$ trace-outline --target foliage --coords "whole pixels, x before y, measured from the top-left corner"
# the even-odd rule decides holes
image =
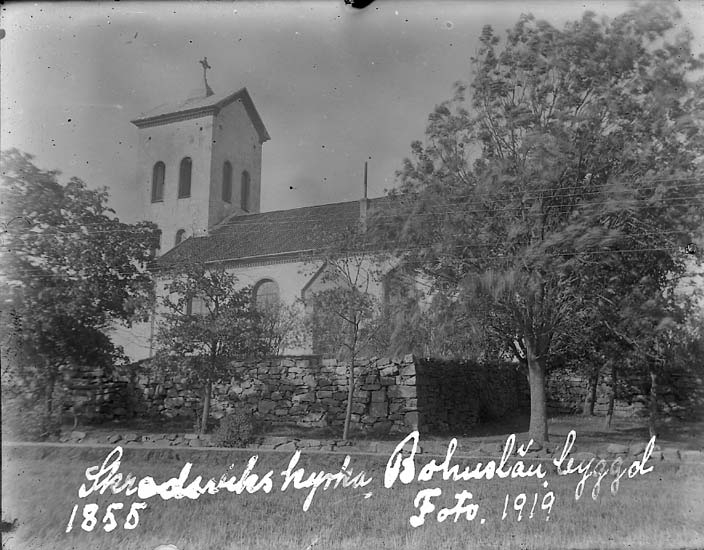
[[[2,153],[1,161],[3,205],[3,251],[2,320],[6,330],[3,339],[3,382],[13,384],[25,381],[24,388],[45,402],[47,415],[51,412],[53,388],[61,365],[110,367],[121,355],[105,333],[115,320],[128,324],[144,315],[151,298],[151,280],[147,267],[158,239],[157,227],[147,221],[131,225],[120,222],[107,205],[107,191],[90,189],[80,179],[72,178],[65,184],[58,183],[59,172],[41,170],[33,164],[33,157],[13,149]]]
[[[157,337],[158,350],[154,360],[155,366],[166,372],[171,372],[185,376],[188,382],[203,388],[203,408],[201,432],[205,433],[209,416],[212,383],[230,374],[232,361],[264,356],[270,351],[270,340],[265,332],[261,312],[257,309],[253,300],[251,287],[238,287],[237,278],[222,267],[207,268],[200,263],[186,263],[165,274],[165,295],[162,300],[163,312],[160,316]]]
[[[436,288],[429,299],[418,292],[411,292],[402,300],[386,304],[382,326],[387,330],[386,339],[388,352],[395,356],[399,356],[411,353],[419,357],[431,357],[437,359],[459,359],[463,361],[474,361],[489,362],[495,360],[505,360],[505,353],[487,331],[482,313],[477,309],[475,302],[469,302],[466,295],[459,293],[446,292]]]
[[[266,349],[268,355],[280,355],[287,349],[300,345],[305,336],[303,328],[304,324],[298,303],[286,304],[278,300],[276,302],[259,306],[261,318],[260,322]]]
[[[371,354],[378,349],[382,311],[382,304],[373,291],[372,287],[380,284],[380,265],[385,258],[370,251],[363,228],[352,227],[349,231],[345,240],[329,250],[319,271],[315,285],[305,296],[307,315],[306,322],[313,336],[315,352],[344,361],[352,361],[364,353]]]
[[[6,438],[11,438],[17,440],[28,440],[33,441],[45,439],[50,436],[59,435],[61,427],[61,414],[60,407],[55,407],[51,414],[47,414],[42,403],[30,398],[19,396],[3,395],[2,402],[2,430]]]
[[[379,282],[378,264],[382,256],[370,254],[364,228],[350,228],[347,239],[330,251],[319,273],[316,288],[305,297],[308,314],[306,321],[313,338],[314,352],[334,357],[348,363],[348,399],[342,439],[348,439],[355,383],[354,366],[362,354],[372,354],[379,346],[384,334],[384,320],[381,314],[381,304],[371,291],[371,287]]]
[[[308,301],[311,311],[307,320],[313,332],[316,352],[343,361],[350,361],[371,348],[377,327],[374,316],[378,311],[378,305],[374,297],[367,291],[343,283],[338,287],[321,290],[311,295]],[[331,268],[331,273],[339,273],[335,268]],[[342,281],[347,281],[343,276]]]
[[[470,86],[458,82],[453,99],[440,104],[429,117],[425,144],[415,141],[399,175],[400,187],[390,195],[395,199],[392,211],[377,219],[377,232],[398,243],[407,264],[421,269],[439,291],[467,304],[465,313],[477,315],[495,341],[527,367],[531,388],[531,437],[547,440],[544,379],[553,354],[585,343],[583,335],[603,327],[608,301],[601,298],[610,289],[633,307],[615,307],[628,322],[639,321],[645,311],[656,328],[670,311],[660,302],[687,273],[687,245],[702,242],[703,184],[699,162],[702,149],[702,89],[693,76],[703,63],[691,53],[691,34],[677,31],[679,17],[672,5],[660,3],[637,7],[612,20],[600,20],[591,12],[560,30],[529,15],[522,16],[502,42],[490,27],[483,28],[477,56],[472,59],[473,79]]]
[[[221,419],[218,427],[213,435],[213,442],[216,446],[223,447],[245,447],[252,442],[254,431],[254,422],[251,414],[241,409],[237,409]]]

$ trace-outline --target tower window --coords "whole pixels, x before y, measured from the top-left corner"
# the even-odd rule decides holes
[[[159,161],[153,167],[151,198],[152,202],[159,202],[163,200],[165,173],[165,166],[163,162]]]
[[[183,229],[179,229],[176,234],[175,239],[175,246],[179,245],[184,239],[185,234],[185,230]]]
[[[222,199],[224,202],[231,203],[232,197],[232,166],[229,161],[225,161],[223,165],[222,192]]]
[[[246,212],[249,212],[250,194],[250,177],[249,172],[245,170],[242,172],[241,181],[241,209]]]
[[[279,288],[277,283],[270,279],[262,279],[254,286],[254,295],[256,307],[259,309],[266,309],[279,303]]]
[[[186,198],[191,196],[191,184],[192,162],[191,157],[184,157],[180,164],[179,179],[178,198]]]

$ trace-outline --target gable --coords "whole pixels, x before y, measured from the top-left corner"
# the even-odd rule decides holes
[[[202,116],[215,115],[224,107],[236,101],[241,101],[262,142],[269,141],[270,137],[258,112],[246,88],[242,88],[236,92],[227,94],[215,94],[208,96],[201,96],[190,98],[175,104],[163,104],[143,114],[131,121],[139,128],[149,127]]]

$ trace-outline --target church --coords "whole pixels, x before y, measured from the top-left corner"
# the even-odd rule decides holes
[[[180,103],[160,106],[131,121],[138,130],[138,194],[146,219],[157,224],[162,233],[157,264],[163,268],[187,260],[223,266],[237,277],[240,284],[252,286],[256,303],[304,303],[307,293],[314,292],[327,283],[323,281],[324,261],[319,252],[333,243],[340,241],[351,228],[364,223],[367,216],[386,201],[385,197],[370,199],[365,196],[359,200],[269,212],[260,211],[262,148],[270,137],[246,87],[233,92],[215,94],[205,79],[208,59],[203,59],[205,89]],[[113,337],[114,342],[122,347],[130,360],[137,361],[153,355],[156,318],[149,322],[136,324],[129,329],[118,328]],[[384,293],[384,280],[371,280],[368,291],[381,299]],[[311,344],[284,351],[291,354],[312,353]]]

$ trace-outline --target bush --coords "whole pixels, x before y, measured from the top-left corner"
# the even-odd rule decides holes
[[[237,410],[222,418],[218,427],[213,435],[213,444],[222,447],[244,447],[252,442],[255,429],[252,414],[243,410]]]
[[[41,406],[21,398],[3,399],[2,406],[2,432],[11,438],[17,440],[23,440],[36,441],[45,439],[51,436],[57,436],[61,429],[61,416],[60,412],[48,417]]]

